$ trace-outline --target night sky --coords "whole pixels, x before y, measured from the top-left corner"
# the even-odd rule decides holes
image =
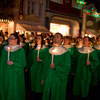
[[[84,0],[87,2],[87,6],[89,3],[93,3],[95,6],[98,12],[99,11],[100,13],[100,0]]]

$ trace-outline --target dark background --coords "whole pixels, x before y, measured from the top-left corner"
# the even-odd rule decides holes
[[[89,3],[93,3],[95,6],[98,12],[99,11],[100,13],[100,0],[84,0],[87,2],[87,6]]]

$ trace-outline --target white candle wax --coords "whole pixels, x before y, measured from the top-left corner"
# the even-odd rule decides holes
[[[88,50],[88,54],[87,61],[89,61],[90,51],[91,50]]]
[[[38,48],[38,52],[37,57],[39,58],[40,46],[38,46],[37,50]]]
[[[52,53],[52,65],[53,63],[54,55]]]
[[[39,53],[40,49],[38,49],[38,53],[37,57],[39,57]]]
[[[10,58],[10,47],[8,47],[8,62]]]
[[[53,50],[52,51],[52,63],[51,61],[52,65],[54,62],[53,63],[54,57],[55,52],[56,54],[56,49],[55,49]]]

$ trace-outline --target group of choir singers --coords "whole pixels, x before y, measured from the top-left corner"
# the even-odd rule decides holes
[[[23,36],[25,35],[20,35],[16,33],[14,33],[9,36],[7,40],[5,40],[3,35],[0,35],[0,100],[25,100],[26,98],[26,85],[30,85],[29,88],[31,95],[33,95],[33,100],[67,100],[66,98],[68,85],[72,80],[73,79],[72,90],[72,94],[76,96],[80,96],[84,98],[88,97],[91,85],[92,86],[98,86],[100,83],[100,36],[99,36],[94,40],[87,37],[82,38],[80,37],[75,40],[67,36],[63,37],[61,33],[57,33],[53,36],[48,36],[44,38],[42,35],[38,35],[28,38],[31,40],[29,40]],[[26,73],[28,72],[29,76],[28,74],[27,80],[25,81],[25,73]],[[25,82],[28,81],[29,84],[26,84],[28,82]]]

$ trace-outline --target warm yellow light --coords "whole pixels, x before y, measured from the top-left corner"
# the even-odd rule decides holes
[[[50,26],[50,30],[52,33],[56,33],[59,32],[64,36],[69,35],[69,26],[67,25],[61,24],[51,23]]]
[[[37,32],[37,35],[41,35],[41,32]]]
[[[2,30],[1,26],[0,29],[1,30]]]

